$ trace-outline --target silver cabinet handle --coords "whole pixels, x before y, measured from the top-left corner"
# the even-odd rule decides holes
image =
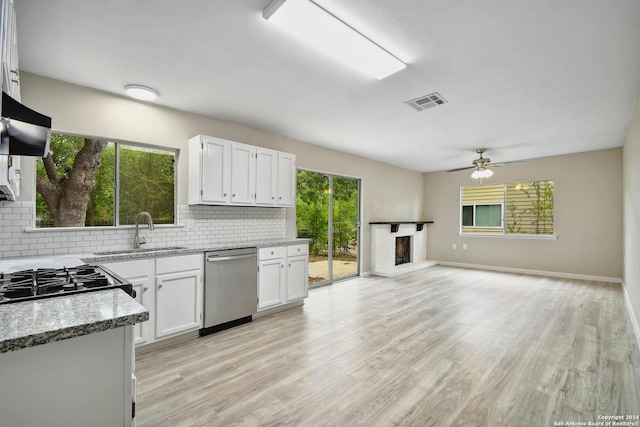
[[[160,289],[164,286],[163,285],[161,282],[158,286],[158,289]]]
[[[275,198],[276,197],[272,196],[271,199],[274,200]]]
[[[256,257],[256,254],[247,254],[249,255],[244,255],[228,256],[224,257],[214,256],[207,257],[206,260],[208,262],[215,262],[233,260],[255,257]]]
[[[271,255],[275,254],[274,253],[274,251],[271,251]]]
[[[143,291],[148,291],[148,287],[143,287]]]
[[[291,263],[289,263],[288,266],[291,267]]]
[[[227,195],[227,193],[225,193],[224,192],[223,197],[226,197]]]
[[[236,193],[232,194],[232,198],[233,197],[237,196],[234,194]]]

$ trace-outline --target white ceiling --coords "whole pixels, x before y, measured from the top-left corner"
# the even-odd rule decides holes
[[[17,19],[21,70],[123,95],[124,84],[136,83],[150,86],[161,92],[157,104],[231,121],[295,139],[359,155],[419,171],[435,171],[467,166],[476,157],[475,148],[486,147],[491,160],[501,162],[622,146],[640,85],[640,0],[538,0],[534,1],[494,0],[314,0],[406,63],[408,68],[380,81],[361,75],[321,55],[285,34],[260,15],[270,0],[30,0],[15,0]],[[403,102],[438,91],[449,103],[420,112],[411,109]]]

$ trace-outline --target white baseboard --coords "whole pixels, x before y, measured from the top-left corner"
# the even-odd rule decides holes
[[[614,277],[598,276],[559,272],[535,270],[516,268],[495,266],[474,264],[463,263],[443,261],[439,261],[439,265],[446,266],[459,267],[475,269],[487,270],[514,273],[545,276],[575,279],[582,280],[597,281],[622,284],[622,279]]]
[[[624,296],[626,306],[632,325],[637,344],[640,348],[640,327],[637,319],[633,310],[632,304],[625,285],[623,281],[622,288]]]
[[[364,272],[360,274],[360,277],[368,277],[372,276],[372,275],[371,271],[366,271],[368,272]]]

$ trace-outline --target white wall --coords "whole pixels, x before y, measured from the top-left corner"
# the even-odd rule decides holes
[[[188,139],[197,134],[205,134],[259,146],[290,152],[296,154],[298,168],[328,172],[362,178],[362,197],[363,211],[362,226],[363,236],[362,247],[363,273],[370,270],[370,228],[367,222],[377,220],[422,220],[423,202],[423,178],[421,173],[406,170],[360,157],[271,134],[244,126],[211,118],[134,101],[127,98],[27,73],[21,73],[22,101],[31,108],[52,117],[53,129],[61,132],[174,147],[182,150],[178,164],[179,204],[187,204],[186,153]],[[35,192],[32,162],[26,161],[24,189],[19,201],[33,201]],[[290,238],[295,232],[295,209],[287,209],[285,216],[287,234]]]
[[[536,159],[521,163],[494,168],[495,176],[483,182],[488,183],[513,182],[540,179],[555,179],[555,193],[554,216],[557,240],[496,237],[463,237],[459,235],[460,187],[480,184],[470,177],[471,170],[452,173],[441,172],[425,174],[425,217],[435,220],[435,224],[429,226],[428,258],[443,261],[615,278],[622,278],[622,149],[610,149],[599,151]],[[469,245],[467,250],[462,249],[463,244]],[[455,242],[457,250],[451,249]]]
[[[624,283],[635,318],[635,325],[637,329],[640,318],[640,106],[640,95],[639,95],[630,129],[623,148],[623,171],[624,193],[623,201],[624,219]],[[636,329],[636,334],[640,337],[640,331]]]

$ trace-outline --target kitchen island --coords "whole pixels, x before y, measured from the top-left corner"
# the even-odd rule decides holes
[[[131,426],[133,350],[132,324],[148,320],[148,311],[120,289],[110,289],[80,294],[0,305],[0,410],[1,424],[9,426]]]

